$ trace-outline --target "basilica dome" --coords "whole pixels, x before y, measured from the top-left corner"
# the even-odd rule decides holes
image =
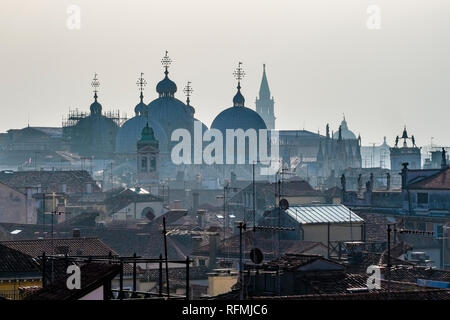
[[[71,150],[83,156],[94,156],[97,158],[101,158],[106,157],[114,152],[115,144],[115,139],[118,129],[118,125],[110,118],[102,115],[102,108],[100,103],[98,103],[97,98],[91,106],[91,114],[87,117],[81,118],[73,127],[69,129],[70,133],[70,138]]]
[[[340,126],[341,130],[342,139],[347,140],[353,140],[357,139],[355,134],[350,130],[349,130],[345,117],[344,117],[342,121]],[[334,139],[338,139],[339,137],[339,131],[333,133],[333,137]]]
[[[240,85],[238,85],[238,91],[233,99],[233,106],[219,113],[211,124],[211,128],[217,129],[224,132],[228,129],[240,129],[247,130],[251,128],[256,130],[263,129],[267,129],[266,125],[264,121],[257,112],[251,109],[244,106],[245,100],[240,91]]]
[[[146,127],[147,123],[153,129],[155,137],[160,143],[160,151],[163,152],[167,151],[168,139],[166,133],[159,123],[151,119],[146,116],[140,115],[142,116],[136,116],[126,121],[120,128],[117,134],[115,143],[116,145],[115,153],[128,154],[136,154],[137,150],[137,142],[141,137],[142,130]]]

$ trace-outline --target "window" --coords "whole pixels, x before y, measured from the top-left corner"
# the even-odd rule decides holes
[[[427,206],[428,204],[428,193],[417,193],[417,202],[418,206]]]
[[[143,156],[145,157],[142,157],[141,162],[141,170],[142,172],[146,172],[147,170],[147,157]]]
[[[434,228],[433,233],[434,231],[434,236],[437,238],[442,238],[443,236],[443,225],[441,224],[434,224]]]
[[[156,159],[155,157],[151,157],[150,164],[150,170],[151,172],[156,171]]]
[[[426,223],[424,222],[417,222],[417,229],[421,231],[426,231]]]

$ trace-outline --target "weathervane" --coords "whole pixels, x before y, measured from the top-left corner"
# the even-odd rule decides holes
[[[168,56],[168,52],[166,49],[165,54],[165,55],[161,61],[161,63],[165,69],[165,72],[167,76],[169,66],[171,65],[172,61],[170,57]]]
[[[244,78],[245,74],[245,73],[242,67],[241,68],[242,62],[240,62],[239,61],[238,66],[233,73],[233,75],[238,82]]]
[[[91,83],[91,85],[94,89],[94,96],[96,100],[97,97],[98,88],[100,85],[100,83],[97,77],[97,73],[95,73],[94,77]]]
[[[187,84],[183,90],[183,91],[185,94],[187,98],[187,105],[189,105],[190,101],[190,97],[194,91],[191,85],[191,82],[189,81],[188,80]]]

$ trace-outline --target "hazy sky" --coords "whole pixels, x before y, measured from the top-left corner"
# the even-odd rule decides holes
[[[119,109],[131,116],[138,101],[136,82],[140,72],[144,72],[148,83],[145,93],[145,103],[157,97],[154,85],[164,77],[160,61],[166,48],[173,61],[169,76],[178,84],[177,98],[184,100],[182,89],[189,79],[195,91],[191,101],[196,109],[196,117],[209,125],[220,111],[231,106],[236,84],[231,72],[241,60],[247,74],[242,84],[247,106],[253,108],[262,73],[262,64],[266,63],[270,88],[275,99],[276,127],[282,129],[304,129],[324,133],[326,122],[336,131],[344,112],[350,128],[357,134],[361,133],[364,145],[374,142],[381,143],[384,135],[392,143],[405,123],[419,145],[429,144],[432,136],[435,144],[450,145],[448,125],[450,113],[450,0],[279,0],[275,1],[261,0],[125,0],[3,0],[0,5],[0,100],[1,106],[0,131],[27,126],[29,116],[31,126],[59,126],[70,108],[88,109],[93,99],[90,82],[94,72],[98,72],[101,83],[99,98],[104,110]],[[81,30],[67,29],[67,7],[73,3],[81,8]],[[366,11],[371,4],[381,7],[381,30],[369,30],[366,25],[369,15]]]

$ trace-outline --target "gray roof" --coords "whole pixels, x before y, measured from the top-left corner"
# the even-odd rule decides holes
[[[363,222],[364,220],[344,205],[312,205],[308,206],[292,206],[285,212],[290,216],[298,222],[302,224],[327,223],[342,223],[359,222]]]

